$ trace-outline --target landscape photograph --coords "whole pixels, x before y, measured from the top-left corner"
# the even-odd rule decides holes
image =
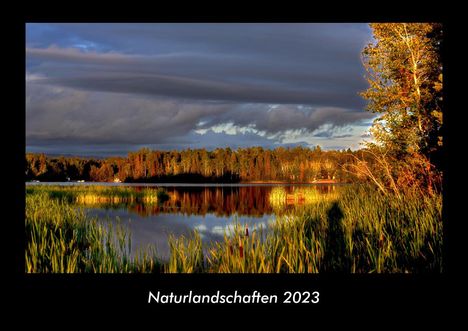
[[[399,274],[444,273],[444,230],[443,203],[444,155],[443,24],[434,22],[362,23],[25,23],[25,207],[24,272],[28,274],[73,273],[284,273]]]

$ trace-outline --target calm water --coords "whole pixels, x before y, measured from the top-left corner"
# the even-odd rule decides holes
[[[194,228],[198,230],[202,238],[204,245],[208,246],[211,242],[222,240],[224,233],[230,229],[236,220],[243,225],[247,226],[250,232],[259,227],[267,228],[268,224],[275,221],[277,216],[293,212],[306,207],[308,202],[302,197],[307,194],[329,194],[337,191],[339,185],[321,184],[288,185],[268,184],[223,184],[219,185],[205,184],[135,184],[131,185],[125,184],[106,183],[105,186],[130,186],[137,190],[150,187],[163,187],[169,194],[169,200],[159,204],[146,204],[141,202],[113,204],[85,205],[85,209],[90,216],[96,217],[103,222],[111,221],[118,222],[130,231],[132,239],[132,253],[136,252],[141,248],[151,245],[155,246],[160,257],[167,260],[169,253],[169,248],[167,239],[169,234],[177,236],[190,234]],[[32,183],[29,185],[89,185],[93,183]],[[95,185],[103,185],[102,182]]]

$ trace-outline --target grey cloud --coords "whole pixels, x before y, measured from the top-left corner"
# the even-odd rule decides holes
[[[265,102],[325,105],[343,107],[363,108],[364,103],[356,93],[365,88],[359,54],[370,35],[365,24],[88,24],[51,24],[36,31],[33,24],[27,30],[27,59],[30,71],[47,73],[49,83],[59,84],[92,90],[169,96],[186,98],[246,102]],[[77,51],[78,43],[97,45],[85,51]],[[99,45],[109,45],[101,50]]]
[[[353,135],[352,134],[348,134],[336,135],[332,132],[330,131],[321,131],[321,132],[314,134],[313,137],[326,138],[332,138],[336,139],[353,137]]]
[[[60,48],[54,45],[47,48],[26,48],[26,52],[27,56],[46,61],[70,62],[71,63],[78,62],[78,64],[88,63],[103,64],[121,64],[134,62],[141,57],[125,55],[113,52],[109,53],[85,53],[81,52],[75,48]]]
[[[57,88],[30,83],[27,89],[26,116],[26,136],[28,144],[39,144],[52,143],[56,144],[72,142],[78,144],[147,144],[164,142],[186,134],[195,127],[200,118],[227,110],[225,105],[214,105],[190,103],[183,103],[176,100],[164,99],[157,100],[145,98],[134,98],[122,95],[113,95],[62,88]]]
[[[26,137],[29,148],[49,147],[58,149],[82,151],[90,149],[101,152],[107,148],[117,153],[119,148],[130,150],[139,146],[155,146],[163,149],[223,145],[238,146],[251,145],[276,146],[284,133],[290,130],[312,133],[326,123],[330,128],[363,125],[373,116],[362,110],[365,103],[357,93],[366,88],[359,56],[361,50],[371,35],[366,24],[28,24],[26,36],[26,70],[28,74],[26,85]],[[232,135],[210,131],[213,126],[227,124],[253,128],[254,132]],[[346,132],[331,133],[330,139],[347,138]],[[194,129],[206,129],[204,136],[194,133]]]
[[[353,137],[353,135],[349,134],[342,134],[344,135],[338,135],[332,137],[334,138],[338,138],[336,139],[345,138]]]
[[[340,127],[358,122],[373,115],[362,111],[354,111],[342,108],[322,107],[315,108],[309,107],[302,109],[294,105],[285,105],[279,106],[273,109],[267,106],[261,105],[250,105],[237,107],[232,109],[228,112],[215,114],[201,127],[208,128],[223,123],[231,123],[241,127],[249,125],[260,131],[264,131],[270,134],[274,134],[288,130],[304,130],[307,132],[312,132],[325,124],[329,124],[333,127]]]
[[[133,24],[81,24],[27,24],[26,31],[26,44],[44,48],[56,43],[61,47],[70,47],[81,43],[93,45],[93,49],[104,51],[119,49],[128,54],[158,54],[170,51],[184,51],[188,49],[197,51],[230,53],[238,52],[254,54],[258,53],[268,56],[294,55],[305,59],[310,56],[311,51],[325,57],[338,57],[345,60],[353,59],[357,56],[360,49],[370,37],[370,30],[367,24],[348,24],[294,23],[290,24],[280,23],[267,24],[263,23],[221,24]]]
[[[95,91],[100,91],[186,98],[202,100],[215,100],[241,102],[313,104],[320,105],[351,106],[361,108],[363,102],[356,91],[364,88],[363,82],[349,77],[359,77],[358,73],[353,73],[346,69],[340,70],[336,68],[324,71],[316,68],[307,72],[300,66],[293,64],[287,67],[279,64],[264,62],[251,62],[241,57],[192,54],[149,57],[145,56],[127,56],[111,53],[102,54],[94,53],[83,53],[75,50],[52,48],[45,49],[27,49],[28,58],[42,59],[44,62],[35,69],[39,72],[45,72],[47,76],[37,83],[60,85]]]
[[[350,146],[338,145],[332,145],[324,147],[325,150],[346,150],[351,147]],[[357,148],[351,148],[351,150],[355,150]]]
[[[227,103],[214,103],[190,102],[168,98],[146,98],[100,92],[92,92],[39,84],[32,81],[27,84],[26,119],[26,136],[28,145],[53,144],[119,144],[126,145],[157,144],[174,144],[192,146],[205,144],[210,141],[203,137],[191,135],[194,129],[209,129],[216,125],[232,123],[240,127],[248,127],[271,134],[283,133],[287,130],[301,129],[311,133],[324,124],[335,126],[350,125],[370,115],[365,112],[356,112],[338,108],[299,108],[293,105],[281,106],[271,109],[265,105],[252,104],[246,105]],[[231,144],[248,140],[252,143],[267,143],[267,138],[261,138],[256,134],[245,136],[238,135],[228,137]]]

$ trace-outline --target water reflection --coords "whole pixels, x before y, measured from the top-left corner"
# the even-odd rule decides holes
[[[130,231],[132,238],[132,253],[153,244],[162,258],[167,259],[169,255],[169,246],[167,240],[169,233],[177,236],[190,234],[194,229],[198,230],[206,247],[212,242],[222,240],[224,233],[229,231],[234,221],[249,227],[251,231],[267,228],[268,224],[274,222],[277,215],[296,211],[318,201],[335,199],[339,191],[335,185],[322,185],[318,186],[192,186],[188,187],[176,186],[164,187],[170,198],[162,203],[146,203],[142,201],[134,201],[126,203],[88,203],[84,204],[91,216],[95,216],[100,220],[113,220],[118,217],[122,225],[126,226]],[[134,187],[135,190],[140,190],[144,187]]]
[[[218,217],[229,217],[233,215],[260,217],[265,215],[278,214],[287,211],[296,206],[304,206],[322,200],[332,200],[337,198],[338,192],[336,185],[323,185],[319,186],[251,186],[229,187],[165,187],[170,199],[162,203],[146,203],[142,201],[111,203],[96,203],[95,207],[110,209],[126,209],[141,216],[146,216],[164,214],[179,214],[187,216],[212,214]],[[143,187],[135,187],[134,190],[141,190]]]

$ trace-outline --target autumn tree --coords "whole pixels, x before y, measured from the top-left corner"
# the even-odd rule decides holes
[[[361,95],[368,100],[367,110],[382,114],[375,121],[372,131],[376,141],[390,150],[402,153],[420,153],[427,154],[438,148],[442,142],[440,131],[442,123],[442,65],[440,55],[440,50],[442,43],[442,25],[432,23],[384,23],[380,24],[371,24],[375,41],[367,46],[363,52],[363,60],[367,73],[367,78],[370,88]]]
[[[74,157],[67,157],[51,158],[43,154],[26,153],[25,172],[27,180],[55,181],[72,180],[113,181],[116,177],[122,181],[146,181],[150,182],[172,180],[177,176],[184,180],[227,181],[235,182],[239,181],[279,180],[288,181],[311,181],[318,178],[326,178],[335,174],[339,174],[338,169],[340,165],[349,161],[349,155],[352,151],[323,151],[301,147],[291,148],[285,148],[281,147],[274,150],[265,149],[258,147],[240,148],[233,152],[229,147],[209,151],[202,149],[179,151],[152,151],[145,149],[128,153],[128,157],[111,157],[97,160]],[[339,175],[336,180],[351,180],[352,178]]]
[[[39,163],[38,170],[37,174],[40,175],[45,174],[47,170],[47,160],[45,154],[41,153],[39,157]]]
[[[368,101],[367,110],[380,115],[375,120],[371,129],[375,142],[367,145],[375,151],[379,150],[389,157],[385,162],[391,169],[383,169],[402,185],[413,185],[420,180],[431,186],[435,168],[433,164],[438,160],[433,160],[442,147],[441,129],[443,124],[442,111],[443,106],[442,83],[442,60],[440,54],[442,43],[442,25],[437,23],[380,23],[370,25],[375,40],[364,48],[363,61],[366,70],[369,87],[362,95]]]

